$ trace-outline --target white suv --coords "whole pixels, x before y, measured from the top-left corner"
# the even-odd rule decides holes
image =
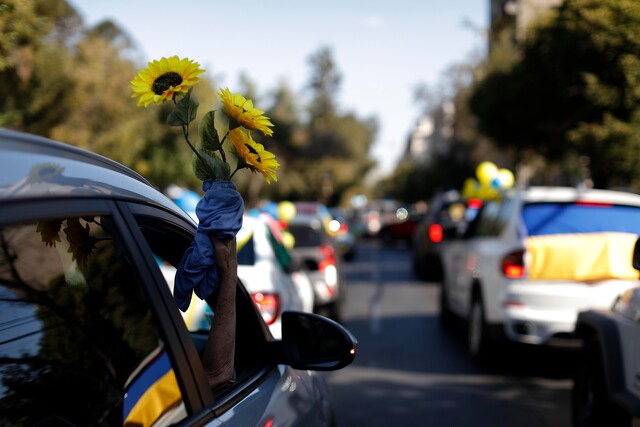
[[[578,312],[592,308],[609,308],[618,294],[639,284],[638,274],[630,265],[633,246],[640,231],[640,196],[623,192],[555,187],[533,187],[525,190],[515,189],[505,192],[500,202],[488,201],[462,240],[449,242],[443,249],[444,275],[441,298],[441,316],[446,322],[453,313],[468,321],[469,352],[474,359],[483,359],[490,353],[497,341],[505,336],[514,341],[532,344],[553,344],[571,341],[557,339],[571,337]]]

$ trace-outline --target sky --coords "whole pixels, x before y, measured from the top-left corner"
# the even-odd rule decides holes
[[[481,35],[489,20],[489,0],[312,0],[172,0],[69,0],[89,26],[110,18],[127,32],[142,54],[141,61],[147,61],[175,55],[195,60],[217,84],[228,87],[233,92],[239,92],[239,77],[243,72],[256,84],[259,96],[266,96],[284,82],[300,97],[308,96],[307,84],[312,73],[308,58],[325,46],[331,49],[337,70],[342,77],[337,103],[340,112],[351,112],[361,119],[375,117],[380,126],[370,154],[379,163],[378,172],[383,175],[391,171],[405,149],[407,138],[420,117],[421,109],[414,99],[415,88],[422,83],[432,88],[441,83],[448,66],[466,61],[472,54],[485,51],[486,42]],[[260,105],[258,99],[255,106],[264,109],[269,107]]]

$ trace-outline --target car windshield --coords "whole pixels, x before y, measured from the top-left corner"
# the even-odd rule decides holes
[[[622,232],[640,234],[640,207],[626,206],[608,204],[575,202],[577,203],[538,203],[528,204],[523,207],[522,217],[529,236],[575,233],[611,232]]]
[[[320,246],[322,243],[322,238],[319,230],[317,230],[308,226],[289,224],[288,231],[294,236],[295,240],[295,247],[309,247]]]

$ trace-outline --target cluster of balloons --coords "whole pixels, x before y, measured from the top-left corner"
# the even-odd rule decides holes
[[[479,164],[476,170],[476,174],[477,180],[473,178],[469,178],[465,181],[462,192],[463,197],[468,198],[478,198],[487,200],[500,198],[500,191],[513,187],[514,181],[514,175],[510,170],[503,168],[499,168],[492,162],[486,161]]]

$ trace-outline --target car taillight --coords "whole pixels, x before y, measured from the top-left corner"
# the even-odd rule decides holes
[[[510,253],[503,257],[501,264],[503,274],[508,278],[514,279],[523,277],[525,272],[524,265],[524,250],[518,250]]]
[[[323,257],[319,264],[319,270],[324,271],[327,267],[331,266],[335,266],[336,263],[335,258],[335,251],[333,247],[329,245],[322,245],[320,247]]]
[[[278,316],[280,307],[279,296],[276,294],[257,292],[251,294],[252,298],[264,320],[269,325],[273,324],[276,320]]]
[[[439,224],[431,224],[428,229],[428,235],[430,240],[435,243],[440,243],[443,239],[443,230],[441,225]]]

